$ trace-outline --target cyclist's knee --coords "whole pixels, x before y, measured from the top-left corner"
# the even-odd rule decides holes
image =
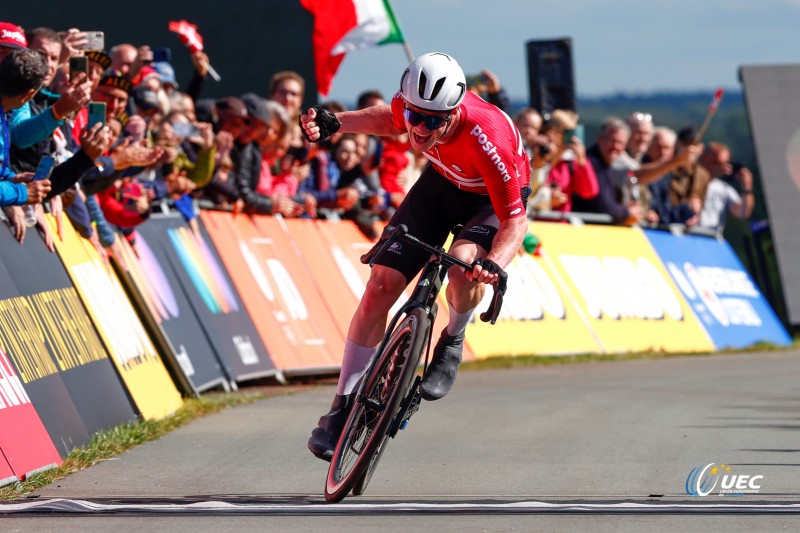
[[[395,270],[385,267],[375,266],[372,271],[364,294],[362,298],[362,303],[366,305],[377,309],[386,308],[390,308],[401,294],[406,285],[405,275]]]

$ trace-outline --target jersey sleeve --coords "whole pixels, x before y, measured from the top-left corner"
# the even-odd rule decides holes
[[[399,90],[393,97],[391,102],[392,122],[395,128],[400,131],[405,132],[406,130],[405,123],[403,115],[404,111],[404,101]]]

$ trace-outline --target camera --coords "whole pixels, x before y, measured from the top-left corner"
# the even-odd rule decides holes
[[[104,32],[100,31],[87,31],[82,33],[86,38],[86,43],[78,47],[78,49],[86,51],[103,51],[105,47],[104,42]]]

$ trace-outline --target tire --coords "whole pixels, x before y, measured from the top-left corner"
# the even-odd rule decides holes
[[[364,379],[332,458],[325,486],[325,500],[332,503],[340,501],[358,484],[358,494],[362,494],[387,443],[387,430],[396,413],[413,377],[427,337],[429,319],[423,310],[418,308],[410,311],[408,315],[399,322],[382,351],[376,357]],[[411,366],[405,364],[412,355],[415,362]]]

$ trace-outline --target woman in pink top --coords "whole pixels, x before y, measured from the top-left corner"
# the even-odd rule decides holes
[[[553,142],[557,156],[553,165],[548,174],[547,183],[552,188],[551,205],[551,210],[564,213],[572,212],[572,195],[575,194],[587,200],[599,194],[599,185],[592,165],[586,158],[586,149],[579,135],[573,135],[578,124],[577,116],[573,111],[555,110],[548,123],[547,133]]]

